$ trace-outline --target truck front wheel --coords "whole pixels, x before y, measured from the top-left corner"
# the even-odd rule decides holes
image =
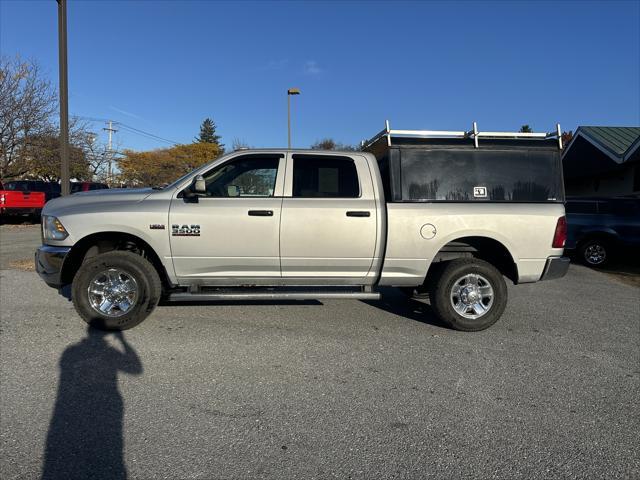
[[[72,298],[76,310],[83,320],[92,326],[104,330],[124,330],[132,328],[142,322],[155,308],[161,296],[161,283],[158,273],[148,260],[137,254],[126,251],[111,251],[88,259],[81,265],[72,282]]]
[[[430,279],[430,297],[431,305],[437,315],[444,321],[457,330],[468,331],[478,331],[486,329],[495,323],[501,316],[506,306],[507,300],[507,291],[506,284],[502,275],[494,266],[485,261],[473,258],[461,258],[448,262],[435,274],[435,278]]]

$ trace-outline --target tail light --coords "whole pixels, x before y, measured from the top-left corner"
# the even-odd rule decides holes
[[[558,218],[554,235],[552,244],[552,248],[564,248],[567,236],[567,229],[566,216],[561,216],[563,217]]]
[[[4,204],[5,202],[5,196],[4,194],[0,194],[0,204]]]

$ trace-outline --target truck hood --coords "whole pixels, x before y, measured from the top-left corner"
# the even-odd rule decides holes
[[[47,202],[42,212],[43,215],[51,215],[58,216],[69,213],[92,212],[99,212],[105,209],[110,209],[120,204],[132,204],[141,202],[151,194],[155,192],[152,188],[141,188],[139,189],[110,189],[81,192],[71,195],[57,198]]]

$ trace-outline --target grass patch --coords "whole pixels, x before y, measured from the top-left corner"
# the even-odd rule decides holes
[[[35,271],[35,265],[33,259],[20,259],[18,260],[14,260],[9,263],[9,268],[17,270],[28,271]]]

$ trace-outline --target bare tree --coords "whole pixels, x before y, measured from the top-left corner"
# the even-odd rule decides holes
[[[29,168],[27,163],[21,161],[21,153],[34,144],[34,140],[52,132],[52,117],[57,107],[56,95],[49,81],[43,78],[40,74],[38,64],[32,61],[23,61],[17,58],[0,57],[0,179],[15,177],[27,173]]]
[[[339,143],[331,138],[325,138],[316,142],[309,147],[314,150],[331,150],[354,151],[359,151],[361,148],[350,145]]]
[[[75,132],[75,137],[72,142],[85,152],[85,160],[87,165],[87,169],[92,180],[105,182],[110,181],[109,177],[109,164],[116,165],[115,152],[119,150],[117,146],[113,149],[109,149],[107,144],[98,140],[98,135],[87,129],[82,129]]]
[[[232,146],[233,150],[249,149],[252,148],[245,140],[238,137],[234,137],[233,139]]]

